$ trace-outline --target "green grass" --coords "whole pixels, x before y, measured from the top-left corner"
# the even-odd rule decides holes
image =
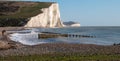
[[[120,61],[120,55],[82,55],[74,54],[70,55],[60,54],[44,54],[42,55],[36,55],[22,56],[16,56],[2,57],[1,56],[0,61]]]
[[[52,3],[38,3],[38,4],[34,6],[24,7],[21,8],[19,13],[16,14],[16,16],[19,16],[27,18],[34,16],[40,13],[42,13],[42,11],[40,9],[49,7],[51,4]]]
[[[0,18],[29,18],[38,14],[42,13],[43,12],[39,9],[46,8],[47,8],[53,3],[41,2],[35,2],[37,3],[32,6],[26,6],[22,7],[17,11],[19,12],[16,12],[13,14],[6,16],[0,16]],[[26,3],[27,3],[27,2],[26,1]]]
[[[24,5],[24,3],[22,7],[22,5],[19,5],[20,8],[15,12],[12,13],[14,14],[5,15],[1,15],[0,18],[0,27],[4,27],[15,26],[13,27],[20,26],[24,26],[23,22],[24,23],[27,23],[26,19],[27,21],[29,17],[30,18],[39,14],[42,13],[41,9],[43,8],[47,8],[53,3],[49,2],[34,2],[34,4],[29,6],[30,5]],[[28,2],[27,2],[25,3],[30,3]],[[15,1],[14,3],[16,3]],[[8,13],[10,13],[9,11]]]

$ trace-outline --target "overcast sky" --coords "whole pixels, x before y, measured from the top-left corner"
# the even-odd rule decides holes
[[[81,22],[79,23],[83,26],[120,26],[120,0],[27,0],[30,1],[39,1],[54,2],[58,2],[60,6],[61,18],[62,21],[74,21]],[[19,0],[22,1],[24,0]]]

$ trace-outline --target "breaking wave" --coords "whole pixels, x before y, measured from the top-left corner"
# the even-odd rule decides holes
[[[31,33],[23,33],[25,34],[19,33],[15,33],[10,35],[9,38],[14,41],[17,42],[19,42],[26,45],[35,45],[43,43],[48,43],[43,40],[39,40],[38,37],[38,33],[33,32]]]

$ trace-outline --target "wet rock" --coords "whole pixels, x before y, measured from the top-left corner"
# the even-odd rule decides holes
[[[0,41],[0,50],[1,50],[7,49],[14,48],[14,45],[11,43],[4,41]]]

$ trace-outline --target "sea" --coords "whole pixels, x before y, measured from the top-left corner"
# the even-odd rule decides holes
[[[91,26],[86,27],[88,26],[84,27],[85,26],[81,27],[83,26],[79,27],[74,27],[58,28],[26,28],[25,30],[13,31],[8,31],[10,32],[14,32],[14,33],[9,35],[10,39],[16,42],[19,42],[26,45],[34,45],[46,43],[63,43],[78,44],[88,44],[103,45],[108,45],[119,44],[120,42],[120,27],[118,26],[119,27],[115,26],[95,26],[97,27],[93,26],[89,27]],[[83,35],[92,36],[96,36],[92,38],[86,37],[64,37],[52,38],[40,39],[38,38],[38,34],[42,33],[40,32],[51,32],[55,33],[68,34]]]

